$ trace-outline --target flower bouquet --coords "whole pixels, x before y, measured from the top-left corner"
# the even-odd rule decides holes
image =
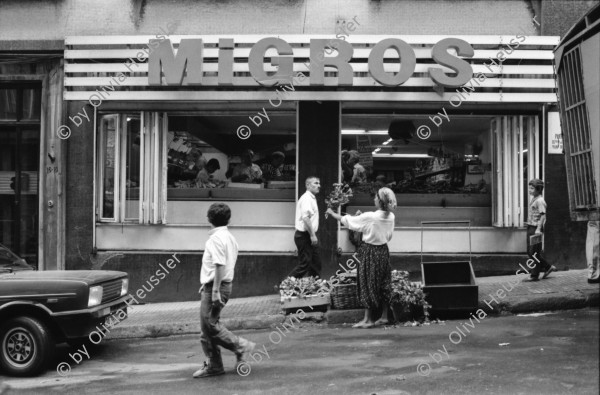
[[[425,300],[426,296],[420,283],[413,283],[408,280],[408,272],[404,271],[399,271],[393,270],[392,277],[390,302],[396,321],[402,321],[407,316],[416,315],[420,315],[420,310],[422,309],[425,322],[429,321],[429,310],[432,306]]]
[[[335,211],[341,206],[345,205],[349,203],[350,199],[353,195],[352,189],[350,188],[348,184],[334,183],[333,186],[333,190],[328,196],[325,200],[327,207]],[[326,219],[328,217],[327,212],[325,215]]]
[[[283,308],[285,309],[329,304],[329,300],[330,284],[325,280],[321,279],[317,277],[310,277],[302,278],[288,277],[282,281],[279,287]]]

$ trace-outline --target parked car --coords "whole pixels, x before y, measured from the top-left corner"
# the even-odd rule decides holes
[[[57,343],[67,342],[74,345],[80,345],[85,341],[89,342],[88,337],[109,320],[113,323],[115,314],[119,312],[119,321],[126,318],[129,280],[126,272],[92,270],[80,271],[35,271],[4,246],[0,246],[0,370],[10,375],[19,376],[29,376],[36,375],[44,371]]]
[[[26,261],[15,254],[6,247],[0,243],[0,274],[9,272],[22,271],[24,270],[29,271],[34,270]]]

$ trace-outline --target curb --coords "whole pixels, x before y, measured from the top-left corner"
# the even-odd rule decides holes
[[[567,293],[563,293],[532,295],[520,298],[515,298],[511,301],[507,300],[493,306],[491,312],[489,307],[481,298],[477,307],[493,314],[516,314],[558,310],[568,310],[600,306],[600,293],[596,290],[575,290]],[[154,338],[178,335],[197,334],[201,333],[199,322],[167,322],[161,323],[134,325],[120,325],[112,328],[106,339]],[[285,321],[287,317],[282,314],[272,315],[261,314],[257,316],[222,318],[221,322],[230,330],[252,330],[274,328]],[[353,309],[351,310],[329,310],[323,314],[323,325],[335,325],[358,322],[364,315],[364,309]],[[307,318],[321,322],[320,317],[310,317],[307,314]]]
[[[186,322],[164,323],[133,325],[121,325],[114,327],[106,337],[106,339],[154,338],[178,335],[197,334],[201,334],[200,323],[199,322]],[[222,318],[220,322],[230,330],[265,329],[274,327],[278,324],[284,322],[284,317],[281,313],[277,315],[263,315],[246,317],[230,318]]]
[[[556,310],[562,310],[579,309],[589,307],[600,307],[600,297],[598,291],[584,290],[586,291],[575,290],[567,293],[531,295],[511,301],[505,301],[495,305],[494,304],[492,310],[482,299],[479,301],[478,308],[493,314],[516,314],[536,312]]]

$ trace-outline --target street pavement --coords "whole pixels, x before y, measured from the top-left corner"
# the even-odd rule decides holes
[[[294,394],[378,394],[599,394],[599,312],[596,307],[575,310],[520,315],[480,316],[479,321],[449,320],[442,323],[418,327],[403,326],[367,329],[353,329],[347,326],[303,323],[287,330],[280,328],[237,332],[257,343],[255,360],[250,359],[250,373],[246,376],[238,375],[234,367],[235,359],[232,353],[223,351],[226,375],[202,379],[193,379],[192,374],[204,359],[198,335],[173,336],[168,338],[122,339],[108,340],[92,350],[78,365],[68,356],[76,351],[65,346],[58,347],[52,367],[69,360],[73,368],[66,377],[59,376],[53,368],[40,377],[19,379],[0,376],[0,395],[57,394],[217,394],[281,395]]]
[[[587,284],[587,270],[572,270],[552,273],[548,278],[537,282],[526,282],[527,274],[507,276],[484,277],[476,279],[479,289],[479,307],[488,312],[492,309],[494,313],[519,313],[573,309],[599,305],[599,284]],[[155,337],[200,333],[199,316],[200,301],[160,303],[136,305],[130,308],[128,319],[111,329],[108,338],[122,338]],[[286,317],[282,314],[279,294],[265,296],[231,299],[223,310],[221,320],[230,330],[248,329],[262,329],[271,328],[283,322]],[[365,312],[360,310],[329,310],[326,314],[312,313],[315,318],[330,324],[352,323],[359,321]],[[498,291],[505,298],[498,297]],[[517,264],[515,271],[520,268]]]

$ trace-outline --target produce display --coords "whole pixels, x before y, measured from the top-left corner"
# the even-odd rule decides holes
[[[311,276],[302,278],[288,277],[282,281],[279,287],[280,294],[282,298],[289,298],[293,297],[304,298],[311,296],[321,296],[330,292],[330,285],[326,280]]]
[[[425,298],[421,283],[415,283],[408,280],[409,273],[405,271],[392,270],[392,290],[390,300],[390,304],[396,304],[401,306],[401,309],[407,311],[416,307],[422,307],[424,312],[425,320],[429,319],[428,309],[431,308]]]

